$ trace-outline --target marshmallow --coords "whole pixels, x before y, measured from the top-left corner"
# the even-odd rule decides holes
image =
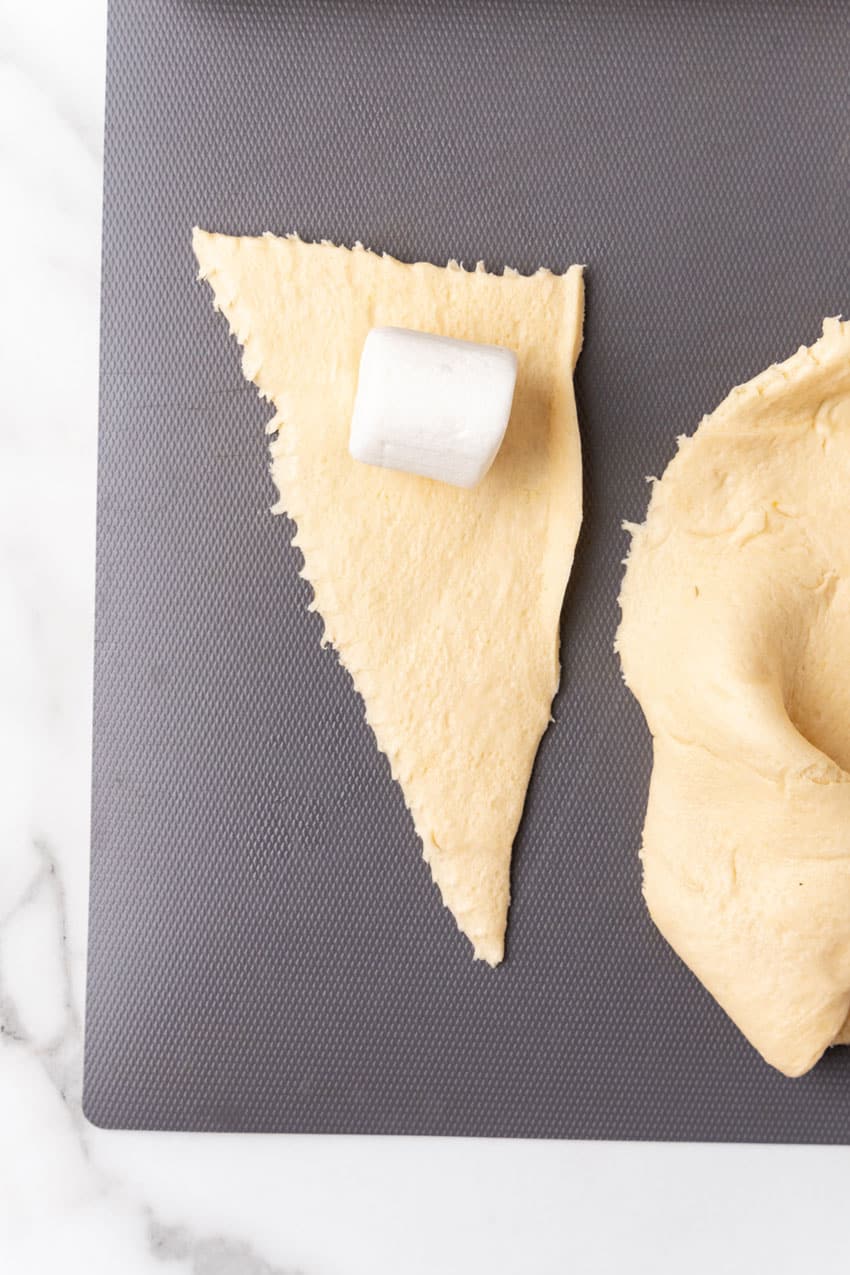
[[[510,415],[517,370],[517,358],[512,350],[400,328],[382,327],[369,331],[362,351],[349,445],[351,456],[364,463],[404,471],[465,488],[474,487],[486,474],[502,443]]]

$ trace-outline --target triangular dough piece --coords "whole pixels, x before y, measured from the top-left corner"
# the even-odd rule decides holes
[[[583,292],[581,269],[523,277],[508,269],[502,276],[426,264],[406,265],[364,250],[305,243],[294,237],[232,237],[195,230],[193,243],[200,267],[243,350],[243,371],[275,405],[272,471],[284,509],[297,524],[296,538],[326,631],[365,702],[367,718],[403,792],[435,881],[477,956],[495,966],[503,957],[511,852],[538,743],[546,728],[559,678],[559,617],[581,519],[581,460],[572,377],[581,342]],[[395,325],[509,347],[519,355],[519,371],[513,411],[504,444],[484,481],[472,491],[355,462],[348,454],[348,436],[361,350],[370,327]]]
[[[653,492],[646,523],[635,529],[621,596],[622,618],[618,639],[625,678],[643,707],[654,741],[654,764],[643,838],[644,893],[650,912],[662,933],[769,1063],[791,1077],[807,1071],[829,1045],[850,1042],[850,441],[850,324],[827,319],[822,338],[733,392],[681,447]]]

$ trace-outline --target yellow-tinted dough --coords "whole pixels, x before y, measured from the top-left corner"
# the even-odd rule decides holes
[[[626,680],[643,707],[654,741],[654,765],[643,839],[644,891],[650,912],[663,934],[769,1063],[792,1077],[809,1070],[829,1045],[848,1041],[850,1002],[850,326],[827,319],[821,340],[735,390],[681,447],[652,495],[646,523],[635,529],[621,597],[622,621],[617,641]]]
[[[243,371],[275,405],[272,469],[283,509],[298,523],[297,539],[326,631],[365,702],[367,718],[405,796],[435,881],[477,956],[495,965],[503,957],[511,851],[535,754],[559,679],[559,617],[581,519],[581,460],[572,377],[581,342],[583,299],[581,270],[524,276],[401,263],[364,250],[303,243],[297,237],[232,237],[195,230],[194,248],[200,266],[243,349]],[[370,327],[393,325],[509,347],[519,355],[519,371],[512,415],[503,446],[482,484],[471,491],[355,462],[348,454],[348,434],[361,350]]]

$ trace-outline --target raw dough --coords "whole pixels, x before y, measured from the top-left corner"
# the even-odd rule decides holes
[[[365,702],[367,718],[403,790],[435,881],[477,956],[495,966],[503,957],[511,851],[534,758],[559,680],[559,617],[581,519],[581,460],[572,377],[581,342],[583,291],[580,267],[563,275],[468,272],[458,266],[406,265],[367,251],[304,243],[296,237],[232,237],[195,230],[194,248],[200,266],[243,349],[243,371],[275,405],[272,469],[283,509],[298,523],[297,539],[326,631]],[[510,348],[520,357],[514,406],[504,443],[483,482],[473,491],[358,463],[347,452],[359,357],[368,330],[377,325],[407,327]]]
[[[634,537],[621,596],[622,618],[618,641],[625,678],[642,706],[654,739],[654,766],[643,838],[644,894],[658,928],[768,1062],[791,1077],[807,1072],[830,1044],[850,1042],[850,443],[850,326],[830,318],[819,341],[734,391],[681,447],[653,492],[646,524],[630,529]]]

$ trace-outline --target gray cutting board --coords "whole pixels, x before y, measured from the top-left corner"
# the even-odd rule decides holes
[[[106,141],[93,826],[85,1110],[95,1123],[122,1127],[850,1142],[850,1050],[832,1052],[805,1080],[786,1081],[762,1062],[652,928],[642,905],[637,855],[650,765],[649,737],[612,654],[626,519],[641,519],[649,496],[644,476],[661,472],[684,433],[736,383],[818,335],[821,318],[850,306],[847,79],[850,29],[844,4],[460,3],[113,3],[110,11]],[[495,973],[475,963],[431,883],[402,800],[334,653],[324,651],[285,519],[273,519],[263,426],[271,413],[242,378],[237,347],[196,279],[189,232],[194,223],[231,232],[288,231],[387,250],[402,258],[561,269],[578,260],[589,267],[586,340],[577,375],[587,514],[563,619],[564,681],[539,755],[516,848],[507,962]]]

